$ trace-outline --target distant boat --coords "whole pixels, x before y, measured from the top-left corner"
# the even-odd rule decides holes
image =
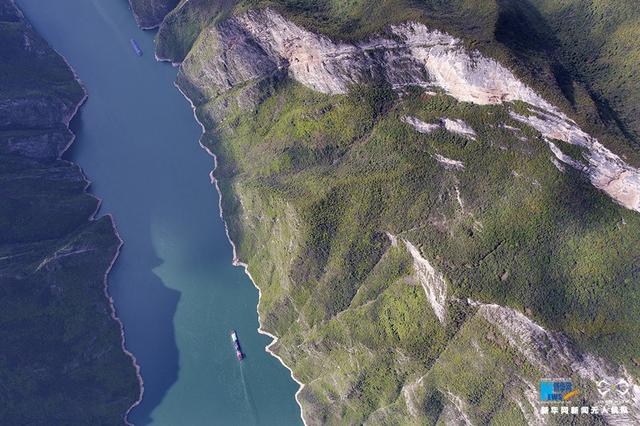
[[[241,361],[245,356],[241,349],[239,341],[237,334],[235,330],[231,330],[231,338],[234,345],[234,347],[236,351],[236,355],[238,360]]]
[[[130,41],[132,47],[137,56],[142,56],[143,54],[143,52],[137,42],[132,38]]]

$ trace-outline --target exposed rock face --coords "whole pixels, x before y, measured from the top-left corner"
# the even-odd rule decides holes
[[[286,70],[291,78],[312,89],[327,94],[345,94],[352,84],[374,81],[385,81],[396,88],[408,85],[439,88],[458,100],[484,105],[518,101],[525,102],[541,112],[532,117],[524,117],[514,113],[514,118],[535,128],[548,138],[559,139],[588,148],[591,153],[589,175],[592,183],[626,208],[640,211],[640,171],[628,165],[596,140],[583,132],[573,121],[515,77],[513,73],[494,60],[484,57],[479,52],[466,52],[460,40],[439,31],[433,31],[419,23],[407,23],[389,27],[392,38],[376,37],[357,44],[339,43],[301,28],[270,9],[253,10],[225,21],[216,27],[211,27],[194,51],[188,56],[183,65],[183,74],[189,81],[198,81],[200,87],[206,87],[206,98],[213,98],[237,87],[241,87],[249,83],[273,77],[278,70]],[[448,123],[448,127],[473,136],[457,123]],[[206,55],[200,54],[203,48],[209,50]]]
[[[252,55],[234,56],[236,60],[222,62],[214,60],[207,64],[208,75],[219,74],[217,80],[245,82],[243,68],[269,60],[279,67],[286,67],[292,77],[308,87],[323,93],[335,94],[346,93],[350,84],[360,83],[377,79],[386,79],[392,86],[417,85],[440,87],[458,100],[483,104],[494,104],[509,101],[520,100],[545,109],[553,108],[505,68],[493,60],[485,58],[476,52],[469,54],[462,47],[460,40],[438,31],[432,31],[422,24],[408,23],[391,27],[390,31],[395,39],[375,38],[356,44],[336,43],[325,37],[310,32],[292,23],[270,9],[251,10],[242,15],[228,19],[216,29],[211,29],[211,38],[204,43],[215,43],[217,52],[224,56],[229,52],[237,52],[241,49]],[[250,79],[259,77],[251,74]]]
[[[422,256],[420,252],[413,244],[408,241],[404,240],[406,246],[414,261],[414,267],[418,279],[424,290],[428,300],[440,322],[444,322],[446,314],[447,287],[442,274],[435,270],[427,260]]]
[[[495,304],[486,304],[467,299],[466,303],[477,308],[476,317],[480,317],[497,328],[513,350],[519,352],[529,364],[546,377],[567,377],[576,376],[588,386],[592,398],[597,398],[597,389],[602,389],[603,383],[614,384],[621,384],[622,393],[609,394],[607,398],[615,404],[628,406],[630,412],[623,414],[603,414],[607,424],[618,425],[640,424],[640,384],[621,366],[615,366],[601,358],[575,349],[562,333],[548,331],[521,313],[513,309]],[[407,241],[403,240],[414,261],[414,273],[424,289],[429,302],[439,320],[444,323],[448,302],[446,284],[442,275],[425,259],[414,245]],[[545,424],[544,419],[539,416],[539,402],[535,389],[530,392],[524,392],[529,406],[525,407],[519,399],[520,408],[530,424]],[[466,424],[474,424],[465,414],[464,401],[449,392],[447,396],[452,406],[445,407],[444,418],[455,418]],[[409,412],[415,411],[414,395],[424,378],[420,378],[417,382],[408,384],[403,390]],[[524,388],[530,385],[522,378]],[[478,348],[479,356],[483,356],[482,351]],[[393,237],[392,241],[397,241],[397,237]]]
[[[493,304],[483,304],[471,301],[470,303],[479,307],[478,314],[497,327],[512,347],[521,352],[530,363],[539,369],[548,377],[565,377],[572,374],[577,374],[579,378],[591,383],[594,388],[600,388],[603,380],[610,384],[624,383],[627,390],[624,395],[612,393],[607,397],[622,405],[627,404],[630,409],[628,414],[607,414],[603,416],[609,424],[618,425],[640,424],[640,387],[632,376],[627,373],[624,367],[615,367],[604,360],[589,353],[582,353],[576,350],[570,345],[565,336],[560,333],[554,333],[546,330],[524,315],[512,309]]]
[[[466,123],[460,119],[454,119],[442,118],[441,122],[445,129],[453,133],[455,133],[471,140],[476,140],[476,134],[474,130]]]
[[[0,394],[0,422],[4,424],[122,424],[127,409],[135,402],[140,392],[133,363],[122,347],[121,329],[106,293],[106,277],[121,244],[110,217],[93,218],[100,201],[85,191],[89,183],[78,166],[60,158],[74,138],[67,125],[86,95],[65,61],[34,32],[11,0],[0,0],[0,108],[0,292],[0,375],[2,383]]]
[[[439,154],[435,154],[434,157],[438,163],[442,164],[446,169],[453,170],[462,170],[464,169],[464,165],[465,164],[460,161],[451,159],[443,156]]]
[[[233,88],[252,81],[263,79],[276,72],[279,66],[278,59],[269,57],[260,46],[250,40],[243,29],[230,20],[222,23],[217,29],[209,28],[203,36],[203,41],[192,51],[183,67],[189,67],[191,72],[198,72],[193,76],[199,82],[198,86],[205,91],[208,97],[220,96]]]
[[[420,133],[427,134],[444,127],[439,123],[427,123],[415,117],[405,116],[401,118],[401,121],[412,126],[415,130]]]
[[[578,162],[565,155],[561,155],[558,149],[552,151],[560,161],[587,173],[594,186],[602,190],[623,206],[636,211],[640,211],[640,170],[630,166],[595,139],[583,131],[571,120],[560,113],[544,113],[531,111],[533,115],[525,116],[512,112],[511,117],[538,130],[551,146],[555,146],[549,141],[554,139],[586,148],[589,153],[587,157],[588,164],[585,168]]]
[[[619,414],[606,413],[602,416],[607,424],[616,425],[638,424],[640,420],[640,384],[621,366],[615,366],[601,358],[576,349],[562,333],[548,331],[523,314],[513,309],[495,304],[486,304],[471,300],[462,301],[447,297],[446,283],[441,273],[434,268],[415,246],[406,240],[402,240],[414,261],[414,274],[423,287],[428,300],[436,316],[444,323],[448,303],[460,303],[475,308],[475,313],[466,321],[472,323],[482,320],[493,326],[501,336],[489,338],[503,350],[506,344],[536,371],[537,378],[572,377],[581,393],[592,401],[600,400],[599,391],[608,384],[617,384],[621,391],[607,394],[608,405],[626,406],[629,413]],[[540,415],[540,402],[536,385],[524,374],[520,377],[511,377],[513,391],[508,395],[518,407],[529,424],[542,425],[547,423],[545,418]],[[440,417],[456,424],[475,424],[468,414],[474,411],[468,407],[464,400],[450,391],[445,391],[447,401]],[[424,386],[431,372],[404,386],[402,392],[409,413],[415,416],[420,410],[416,407],[419,389]],[[491,355],[472,340],[463,344],[475,346],[475,357],[491,359]],[[392,241],[397,243],[398,237],[387,234]],[[471,364],[470,368],[483,368]]]
[[[461,42],[450,36],[413,23],[391,26],[385,35],[354,44],[337,43],[299,27],[271,10],[255,10],[226,20],[204,32],[181,67],[180,86],[189,90],[201,118],[223,119],[225,107],[251,108],[260,102],[258,92],[271,87],[287,75],[309,89],[331,95],[345,94],[353,84],[379,80],[399,90],[408,85],[420,86],[434,94],[444,92],[458,100],[484,105],[521,101],[530,104],[533,115],[545,110],[545,121],[561,136],[575,124],[495,61],[465,51]],[[428,305],[421,318],[427,317],[436,330],[428,329],[431,336],[445,329],[453,334],[423,377],[402,376],[401,403],[378,403],[365,422],[394,424],[394,420],[424,415],[428,403],[437,400],[440,419],[446,423],[484,424],[490,422],[478,409],[478,395],[486,391],[489,382],[498,386],[530,424],[543,424],[545,419],[539,415],[537,381],[544,374],[570,375],[594,388],[590,375],[579,373],[585,359],[595,360],[594,371],[611,378],[626,377],[623,370],[572,348],[562,335],[544,330],[528,318],[511,308],[449,299],[444,275],[412,244],[401,238],[411,232],[430,232],[418,219],[415,228],[399,230],[398,237],[387,234],[394,249],[405,246],[413,271],[407,282],[420,284]],[[366,360],[380,355],[376,349],[361,343],[352,331],[360,322],[381,325],[379,312],[363,317],[372,320],[347,323],[344,318],[380,302],[373,298],[366,303],[350,307],[335,317],[341,327],[332,327],[331,332],[344,328],[347,332],[324,341],[298,331],[290,332],[289,325],[295,323],[304,328],[308,317],[302,311],[309,306],[285,300],[277,308],[261,306],[271,317],[272,328],[282,339],[274,348],[306,386],[297,396],[304,406],[305,421],[314,424],[325,418],[345,420],[344,414],[357,399],[360,383],[351,383],[344,378],[366,377]],[[235,234],[248,239],[248,255],[260,246],[260,255],[246,258],[255,269],[270,270],[271,264],[262,260],[270,255],[277,268],[289,263],[288,254],[295,255],[295,251],[274,250],[252,239],[264,220],[264,211],[274,211],[272,204],[248,206],[246,194],[239,203],[242,208],[230,214],[231,220],[248,226]],[[468,138],[482,138],[483,127],[477,126],[480,137],[462,121],[442,119],[437,123],[428,123],[407,115],[402,120],[424,134],[442,128]],[[290,271],[260,277],[257,281],[266,295],[270,288],[291,288]],[[450,176],[456,199],[465,216],[470,218],[474,213],[471,197],[466,208],[456,179],[466,173],[461,172],[456,176]],[[482,378],[482,385],[470,392],[465,385],[451,392],[449,385],[469,379],[468,370]],[[464,169],[463,162],[432,154],[443,167],[459,171]],[[394,372],[409,362],[408,357],[396,346],[391,351],[398,355],[392,362]],[[234,182],[238,194],[248,190],[241,187],[256,176],[244,180],[233,172],[222,176]],[[235,119],[220,126],[221,132],[237,130]],[[500,283],[509,283],[510,272],[497,269]],[[274,318],[283,312],[286,324],[279,329]],[[336,374],[318,373],[328,365],[335,366]],[[505,127],[515,133],[526,133],[502,123],[494,123],[494,127]],[[561,154],[560,148],[548,137],[550,150]],[[223,140],[222,156],[234,144]],[[456,331],[455,321],[446,321],[449,315],[464,324]],[[295,238],[288,234],[281,236],[282,244]],[[477,233],[482,232],[482,224],[476,221],[473,226]],[[286,222],[278,211],[273,222]],[[211,131],[216,123],[207,122],[204,126]],[[387,310],[394,314],[402,310],[395,306]],[[331,236],[340,235],[341,230],[330,230]],[[240,166],[237,174],[250,174]],[[521,104],[504,107],[521,110]],[[556,154],[567,163],[571,157]],[[419,424],[430,424],[426,421],[410,419]],[[277,99],[281,106],[290,99]],[[469,161],[467,165],[469,172],[474,164]],[[273,237],[270,229],[265,240]],[[458,264],[459,268],[475,266]],[[331,358],[338,352],[342,358]],[[605,419],[613,424],[616,418]]]
[[[402,121],[414,127],[419,133],[427,134],[439,129],[446,129],[446,130],[472,140],[476,140],[476,132],[466,123],[460,119],[441,118],[438,123],[426,123],[415,117],[410,117],[406,116],[401,118]]]
[[[473,425],[473,423],[468,416],[464,401],[458,396],[450,392],[446,392],[446,396],[448,401],[444,408],[441,416],[446,424],[451,424],[469,426]]]

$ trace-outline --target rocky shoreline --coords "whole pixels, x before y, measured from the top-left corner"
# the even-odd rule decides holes
[[[238,256],[236,246],[229,233],[229,229],[223,211],[223,195],[217,180],[214,175],[218,165],[216,155],[206,146],[202,142],[202,137],[198,142],[201,147],[214,161],[214,167],[210,174],[211,183],[214,187],[218,195],[219,203],[218,201],[219,215],[223,222],[226,236],[232,248],[232,264],[238,267],[242,267],[244,272],[250,280],[258,292],[259,297],[256,308],[259,326],[257,330],[260,334],[266,335],[272,339],[271,343],[265,347],[265,351],[278,360],[290,373],[291,378],[297,383],[299,387],[294,396],[296,402],[300,409],[300,416],[303,424],[307,425],[304,415],[304,409],[300,400],[299,396],[305,386],[294,374],[292,368],[288,366],[282,358],[270,348],[277,343],[278,337],[264,329],[259,310],[260,303],[262,296],[262,291],[255,281],[248,269],[249,265],[241,261]],[[203,136],[207,129],[202,122],[198,119],[196,107],[193,102],[188,96],[180,87],[178,82],[175,82],[176,87],[189,103],[196,121],[201,126]]]

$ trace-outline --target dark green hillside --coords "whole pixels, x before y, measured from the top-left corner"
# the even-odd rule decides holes
[[[111,308],[104,293],[105,275],[120,245],[110,217],[92,218],[99,201],[85,192],[88,183],[78,166],[58,158],[73,138],[66,126],[84,97],[84,91],[65,62],[27,23],[12,1],[0,0],[0,182],[0,343],[0,425],[105,425],[122,424],[125,413],[140,393],[131,359],[122,351],[119,325],[112,318]]]
[[[637,41],[640,37],[640,9],[636,2],[621,0],[575,0],[571,1],[531,0],[532,4],[544,19],[556,40],[559,58],[585,85],[601,104],[602,113],[617,123],[627,136],[637,144],[640,143],[640,75],[640,45]]]
[[[158,26],[169,12],[178,4],[180,0],[128,0],[132,9],[137,22],[142,28],[153,28]]]
[[[213,21],[218,21],[228,14],[232,9],[237,0],[221,0],[213,2],[209,0],[191,0],[181,2],[179,6],[169,13],[158,30],[157,56],[176,62],[182,61],[203,29]]]

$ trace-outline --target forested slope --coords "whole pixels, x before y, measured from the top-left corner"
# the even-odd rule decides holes
[[[280,338],[274,349],[306,386],[299,396],[308,423],[508,424],[539,423],[536,383],[541,377],[571,377],[582,391],[577,404],[589,404],[595,397],[598,378],[632,382],[631,415],[621,421],[638,422],[640,323],[640,213],[638,153],[629,118],[619,111],[634,106],[611,101],[614,76],[598,90],[586,66],[568,54],[572,44],[541,3],[490,1],[246,1],[235,3],[193,1],[182,3],[166,17],[158,36],[160,57],[182,63],[178,84],[194,103],[198,117],[207,129],[203,142],[218,158],[217,177],[230,234],[263,295],[259,309],[263,327]],[[616,418],[607,415],[566,419],[580,425],[615,422]],[[627,91],[638,96],[632,80]]]
[[[112,316],[112,309],[105,293],[106,276],[121,244],[110,217],[93,218],[100,201],[86,192],[88,182],[78,166],[59,158],[74,138],[67,126],[86,95],[67,64],[33,29],[11,0],[0,0],[0,182],[0,343],[0,424],[52,425],[121,424],[128,409],[138,397],[140,391],[132,361],[123,351],[120,326]]]

